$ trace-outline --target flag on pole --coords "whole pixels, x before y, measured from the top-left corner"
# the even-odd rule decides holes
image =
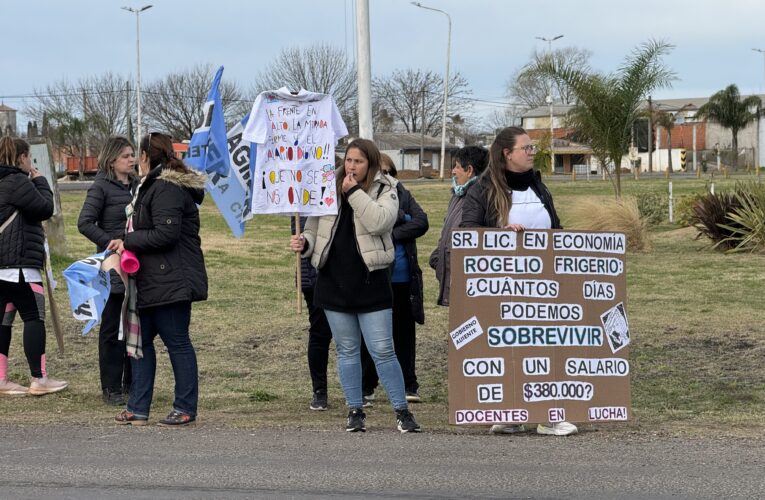
[[[229,175],[230,166],[226,140],[226,127],[219,87],[224,67],[222,65],[217,71],[206,101],[203,106],[203,120],[201,126],[196,129],[190,140],[188,151],[184,161],[194,169],[208,173],[216,173],[224,177]]]
[[[71,308],[75,319],[87,322],[81,334],[85,336],[100,319],[111,290],[111,283],[108,269],[101,269],[104,263],[113,253],[109,251],[104,251],[73,263],[62,272],[66,281],[69,294]]]

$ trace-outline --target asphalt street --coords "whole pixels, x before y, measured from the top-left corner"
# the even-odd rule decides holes
[[[169,429],[153,426],[138,428],[114,426],[90,427],[73,425],[21,426],[0,424],[0,440],[4,459],[0,472],[0,498],[278,498],[632,498],[762,498],[765,493],[765,441],[761,439],[683,439],[589,431],[570,437],[463,435],[442,433],[400,434],[391,428],[370,428],[367,433],[349,434],[340,429],[330,431],[271,429],[249,431],[217,428],[201,423],[193,428]]]

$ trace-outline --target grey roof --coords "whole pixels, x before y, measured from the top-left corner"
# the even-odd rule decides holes
[[[522,118],[547,117],[550,115],[550,110],[548,105],[544,105],[536,108],[532,108],[522,115]],[[574,106],[571,105],[562,105],[558,104],[553,106],[553,116],[559,116],[567,114],[569,110]]]
[[[421,135],[418,133],[374,133],[374,141],[380,150],[419,150],[421,143]],[[426,135],[424,138],[424,147],[428,150],[436,150],[440,151],[441,145],[441,137],[431,137]],[[455,150],[460,148],[455,145],[447,142],[445,146],[447,150]]]
[[[0,112],[13,111],[18,111],[14,109],[9,107],[3,103],[0,103]]]

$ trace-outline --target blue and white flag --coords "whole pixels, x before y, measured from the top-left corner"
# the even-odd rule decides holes
[[[111,290],[111,282],[108,270],[102,270],[103,263],[113,252],[105,251],[72,263],[67,269],[63,271],[63,275],[66,280],[70,301],[71,308],[75,319],[87,322],[81,334],[86,335],[100,319]]]
[[[202,125],[196,129],[190,140],[187,155],[184,160],[190,167],[209,174],[214,173],[225,177],[229,175],[230,168],[229,157],[226,153],[227,149],[226,138],[226,128],[224,114],[219,90],[219,86],[224,67],[220,66],[214,78],[207,99],[203,106],[203,118]]]
[[[242,238],[244,231],[244,222],[252,218],[251,205],[252,188],[253,184],[256,146],[242,139],[244,126],[249,118],[249,114],[228,131],[227,140],[229,159],[231,167],[229,176],[223,176],[216,173],[208,173],[208,178],[205,189],[209,192],[235,237]]]

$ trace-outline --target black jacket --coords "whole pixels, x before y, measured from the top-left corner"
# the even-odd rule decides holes
[[[131,178],[130,183],[126,185],[116,179],[109,179],[103,172],[99,172],[87,193],[86,198],[78,219],[78,231],[95,244],[98,252],[103,252],[111,240],[124,238],[126,222],[125,208],[131,203],[135,188],[138,183],[137,179]],[[111,293],[124,293],[124,285],[117,272],[111,272]]]
[[[4,224],[18,209],[18,215],[0,235],[0,268],[29,268],[42,269],[45,261],[44,241],[45,236],[41,222],[50,218],[54,212],[53,194],[45,177],[41,176],[31,179],[17,167],[0,165],[0,225]]]
[[[399,198],[399,211],[398,218],[392,232],[394,244],[403,244],[409,264],[410,276],[410,299],[412,306],[412,313],[416,323],[424,324],[423,285],[422,271],[418,263],[416,239],[428,232],[429,226],[427,215],[422,209],[408,190],[406,190],[400,182],[396,185]],[[405,221],[405,213],[411,217],[410,221]]]
[[[138,307],[143,308],[186,301],[207,300],[208,283],[199,234],[200,220],[197,206],[204,198],[204,177],[194,172],[176,172],[159,165],[150,172],[140,188],[136,201],[133,216],[133,231],[125,235],[124,247],[136,254],[140,263],[140,268],[136,275],[138,294]]]
[[[487,191],[490,183],[489,176],[489,170],[486,170],[477,183],[468,190],[462,210],[462,220],[459,226],[464,228],[475,227],[498,227],[498,219],[493,207],[489,207]],[[542,181],[540,172],[535,170],[531,184],[531,187],[540,199],[551,219],[551,228],[556,229],[562,228],[561,224],[553,203],[552,195]]]

